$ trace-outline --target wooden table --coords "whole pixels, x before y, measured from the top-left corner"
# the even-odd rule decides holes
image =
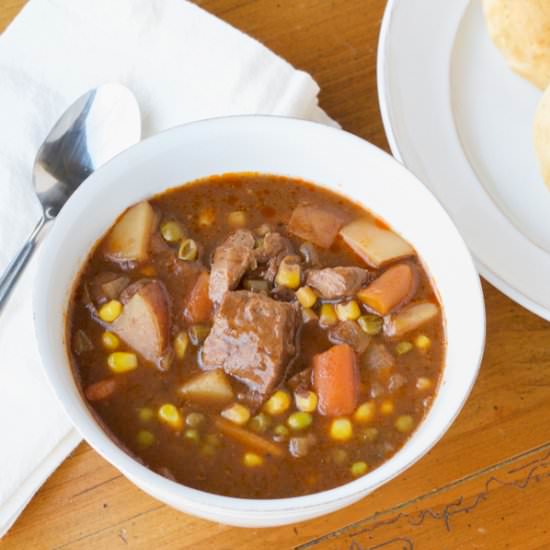
[[[40,490],[0,546],[4,549],[76,548],[164,548],[255,549],[318,548],[381,549],[550,548],[550,325],[518,306],[484,282],[488,329],[487,347],[478,382],[464,410],[442,441],[418,464],[359,503],[326,517],[291,526],[261,530],[231,528],[180,514],[141,492],[83,442]],[[379,28],[385,2],[381,0],[198,0],[202,7],[265,43],[292,64],[311,73],[321,87],[320,102],[322,107],[348,130],[387,150],[387,145],[380,116],[376,90],[376,51]],[[24,0],[0,0],[0,29],[4,28],[21,8]]]

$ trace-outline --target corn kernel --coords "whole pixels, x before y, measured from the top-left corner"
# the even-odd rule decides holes
[[[263,458],[259,455],[255,453],[251,452],[247,452],[246,454],[245,452],[243,459],[243,463],[248,467],[257,467],[263,464]]]
[[[184,439],[193,443],[196,444],[200,441],[200,436],[198,430],[194,428],[189,428],[184,431],[183,435]]]
[[[306,324],[312,322],[318,321],[318,317],[317,315],[312,309],[308,308],[302,308],[302,320],[304,324]]]
[[[294,395],[296,407],[299,410],[305,412],[313,412],[317,409],[318,398],[315,392],[308,390],[301,390],[299,389],[295,391]]]
[[[243,425],[247,423],[250,418],[250,412],[248,408],[243,405],[239,403],[235,403],[227,407],[220,413],[223,417],[232,422],[239,425]]]
[[[159,420],[169,426],[178,431],[182,428],[183,424],[183,420],[182,416],[180,412],[173,404],[168,403],[161,406],[158,411],[158,416]]]
[[[339,465],[343,465],[348,459],[348,453],[343,449],[337,448],[335,448],[331,450],[331,455],[332,459],[335,463]]]
[[[291,403],[291,399],[289,395],[286,391],[282,390],[278,390],[270,397],[264,405],[263,410],[267,413],[271,415],[279,415],[284,413],[289,407]]]
[[[368,423],[374,418],[376,410],[376,406],[373,401],[369,401],[362,404],[358,407],[354,413],[353,418],[356,422],[363,423]]]
[[[330,429],[330,436],[334,439],[340,441],[345,441],[351,439],[353,433],[353,429],[351,421],[347,418],[337,418],[332,421]]]
[[[379,333],[382,329],[383,323],[383,319],[375,315],[362,315],[357,321],[361,329],[368,335],[373,336]]]
[[[189,343],[189,338],[186,332],[181,332],[177,334],[174,340],[174,348],[176,356],[180,359],[183,359],[185,356],[187,348]]]
[[[296,263],[292,263],[289,257],[285,257],[281,262],[275,279],[276,285],[292,289],[296,289],[300,286],[301,278],[301,272],[300,265]]]
[[[384,415],[389,415],[393,414],[394,410],[394,405],[392,401],[390,400],[386,400],[381,403],[380,408],[380,413]]]
[[[368,470],[368,465],[363,461],[360,461],[353,463],[350,469],[351,472],[354,477],[358,477],[364,475]]]
[[[305,286],[300,288],[296,291],[296,296],[303,308],[311,308],[315,304],[317,300],[317,296],[315,292],[309,286]]]
[[[293,413],[288,417],[287,422],[288,426],[294,430],[302,430],[307,428],[312,424],[313,418],[311,414],[307,412],[299,411]]]
[[[419,377],[416,382],[416,388],[421,391],[423,391],[427,390],[431,388],[433,384],[430,378],[424,377]]]
[[[213,208],[209,207],[202,210],[199,214],[198,219],[198,223],[201,227],[205,227],[209,226],[213,224],[215,220],[215,212]]]
[[[320,312],[320,317],[319,321],[321,326],[327,326],[334,325],[338,320],[333,304],[322,304]]]
[[[395,347],[395,352],[399,355],[403,355],[407,353],[412,350],[413,346],[410,342],[406,341],[403,341],[398,343]]]
[[[234,228],[244,227],[246,225],[247,221],[246,213],[243,211],[233,211],[228,214],[227,220],[229,225]]]
[[[144,408],[140,408],[138,411],[138,415],[139,419],[143,422],[147,422],[151,420],[153,418],[154,414],[153,410],[151,408],[145,407]]]
[[[165,222],[161,225],[160,231],[162,236],[167,242],[171,243],[175,243],[181,241],[184,237],[184,232],[182,226],[177,222],[172,220]]]
[[[133,370],[138,367],[138,362],[136,354],[129,352],[112,352],[108,357],[107,362],[109,367],[113,372],[118,373],[122,373],[127,372]]]
[[[149,447],[153,444],[155,440],[155,436],[150,431],[146,430],[141,430],[137,433],[136,440],[139,446],[144,448]]]
[[[358,304],[355,300],[348,301],[350,302],[336,304],[335,308],[337,317],[341,321],[354,320],[358,320],[361,315],[361,311]]]
[[[117,300],[112,300],[102,305],[98,312],[100,319],[106,322],[113,322],[121,314],[122,310],[122,304]]]
[[[120,341],[118,337],[113,333],[109,331],[105,331],[102,335],[102,340],[103,346],[107,349],[112,351],[117,349],[120,345]]]
[[[400,432],[405,433],[411,431],[414,426],[414,420],[412,416],[408,415],[400,415],[396,420],[394,425],[396,429]]]
[[[431,346],[431,339],[425,335],[424,334],[420,334],[415,338],[414,343],[417,348],[421,351],[427,351]]]

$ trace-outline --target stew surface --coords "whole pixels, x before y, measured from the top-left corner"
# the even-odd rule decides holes
[[[68,350],[75,376],[98,421],[120,446],[150,468],[185,485],[214,493],[236,497],[271,498],[298,496],[332,488],[370,472],[394,454],[416,428],[430,406],[441,372],[445,349],[443,320],[435,292],[412,247],[362,208],[339,195],[300,180],[258,174],[234,174],[207,178],[169,191],[127,209],[91,253],[75,285],[67,321]]]

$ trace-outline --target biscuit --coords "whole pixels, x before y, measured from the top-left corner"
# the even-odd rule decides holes
[[[490,37],[502,53],[510,66],[514,71],[543,90],[550,84],[550,0],[482,0],[484,10]]]
[[[533,131],[533,137],[535,152],[538,159],[540,171],[547,186],[550,188],[550,86],[543,95],[537,107],[534,120]]]

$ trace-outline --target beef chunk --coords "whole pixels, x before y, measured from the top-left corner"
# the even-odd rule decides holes
[[[126,276],[119,273],[109,272],[102,272],[95,276],[90,283],[90,291],[92,299],[96,304],[100,305],[114,299],[118,299],[121,292],[128,286],[130,279]]]
[[[291,242],[280,234],[276,232],[268,232],[264,237],[262,243],[255,251],[255,256],[259,264],[266,263],[271,259],[281,254],[286,255],[290,255],[294,253],[294,250]]]
[[[255,240],[253,234],[248,230],[237,230],[226,239],[221,245],[217,247],[214,253],[209,284],[209,294],[210,298],[214,304],[219,304],[227,291],[236,288],[245,272],[250,269],[255,269],[257,264],[254,254],[254,250]]]
[[[380,344],[371,345],[367,356],[367,363],[369,368],[376,374],[378,378],[385,379],[389,376],[395,365],[395,359],[391,353],[389,352],[384,344],[378,343]]]
[[[332,244],[338,233],[345,221],[342,216],[336,213],[332,210],[324,206],[308,204],[300,204],[294,210],[291,216],[288,226],[288,230],[293,234],[322,248],[329,248]]]
[[[311,386],[312,371],[311,367],[308,367],[291,376],[288,380],[287,383],[290,388],[294,390],[301,388],[302,389],[309,389]]]
[[[299,247],[300,253],[304,259],[306,264],[311,267],[317,267],[321,265],[319,253],[316,247],[312,243],[306,242]]]
[[[286,287],[278,286],[271,290],[271,297],[279,301],[286,302],[291,302],[296,300],[296,295],[294,291]]]
[[[170,332],[170,302],[164,286],[160,281],[145,279],[132,284],[124,292],[124,296],[121,297],[125,303],[122,314],[108,327],[114,332],[132,348],[142,355],[145,359],[154,363],[160,368],[164,368],[171,353],[169,342]]]
[[[264,279],[272,283],[274,280],[281,262],[285,257],[294,254],[294,248],[289,239],[276,232],[270,232],[266,234],[260,247],[255,250],[255,256],[259,264],[267,264],[263,276]]]
[[[150,252],[156,255],[164,253],[175,253],[174,248],[170,246],[167,242],[157,230],[151,237],[150,244]]]
[[[389,378],[387,385],[388,390],[390,393],[394,393],[402,388],[406,385],[408,381],[406,377],[399,373],[393,373]]]
[[[355,295],[359,290],[369,279],[369,272],[365,269],[354,267],[336,267],[334,268],[326,268],[318,270],[310,270],[307,275],[306,283],[317,290],[324,299],[335,299]]]
[[[276,301],[264,295],[247,291],[226,292],[219,308],[214,317],[213,327],[203,346],[201,361],[203,369],[223,368],[225,372],[233,376],[245,384],[252,393],[259,394],[263,400],[283,378],[287,365],[296,352],[295,337],[299,318],[296,310],[292,305]]]
[[[345,343],[350,345],[358,354],[362,354],[367,348],[370,342],[370,337],[362,331],[358,324],[353,321],[345,321],[339,323],[331,328],[329,332],[329,339],[332,343],[337,344]]]

